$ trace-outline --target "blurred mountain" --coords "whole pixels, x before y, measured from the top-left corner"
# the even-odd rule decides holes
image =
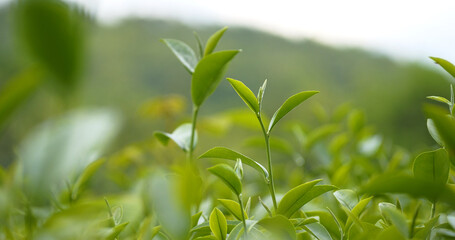
[[[290,95],[305,90],[321,90],[320,94],[312,100],[330,111],[345,102],[350,102],[354,106],[364,110],[369,122],[376,125],[378,131],[401,145],[412,148],[434,144],[426,131],[425,117],[420,109],[427,95],[447,95],[449,87],[444,77],[435,72],[437,65],[433,69],[414,63],[398,62],[378,53],[352,48],[342,48],[324,45],[310,40],[291,40],[255,30],[236,27],[232,27],[226,32],[217,49],[239,49],[243,50],[233,61],[226,76],[243,81],[252,89],[258,89],[264,79],[268,79],[265,101],[265,111],[270,114]],[[82,84],[77,92],[77,106],[110,106],[120,109],[127,116],[132,116],[127,127],[132,132],[125,141],[135,141],[151,135],[151,131],[141,131],[141,125],[135,124],[135,116],[143,103],[154,97],[171,94],[180,94],[189,98],[190,76],[163,43],[159,42],[161,38],[173,38],[183,40],[196,48],[196,42],[192,31],[196,30],[204,41],[219,27],[189,26],[176,22],[146,19],[129,19],[110,25],[94,25],[89,28],[87,39],[87,52]],[[41,91],[34,96],[21,111],[15,115],[6,131],[0,140],[0,146],[20,138],[15,136],[15,131],[22,133],[37,121],[46,118],[51,111],[45,109],[52,107],[56,108],[55,97],[49,97],[49,92]],[[26,64],[14,39],[13,22],[9,12],[4,8],[0,13],[0,86]],[[204,107],[201,114],[208,114],[245,106],[225,80],[210,98]],[[312,119],[310,107],[304,107],[293,114],[296,119]]]

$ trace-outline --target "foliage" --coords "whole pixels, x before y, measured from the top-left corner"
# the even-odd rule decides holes
[[[451,99],[431,95],[430,99],[446,105],[448,109],[426,104],[424,110],[428,118],[427,130],[439,147],[410,158],[409,152],[390,143],[368,124],[362,111],[343,104],[331,112],[319,107],[310,111],[298,107],[315,95],[319,91],[302,91],[291,96],[280,105],[269,120],[268,107],[264,100],[266,89],[275,90],[267,84],[275,80],[263,81],[256,95],[243,82],[229,78],[225,78],[250,111],[215,115],[212,120],[213,128],[226,128],[232,146],[207,148],[197,157],[192,156],[197,147],[214,139],[209,137],[210,117],[198,115],[200,109],[223,80],[228,66],[240,50],[214,51],[228,28],[222,28],[210,36],[204,46],[196,33],[198,51],[194,50],[182,41],[170,39],[162,40],[191,76],[191,100],[193,109],[191,123],[173,124],[172,131],[155,131],[153,138],[127,145],[112,152],[106,152],[108,145],[119,131],[122,120],[119,114],[109,109],[74,110],[53,118],[37,126],[17,147],[17,160],[7,168],[0,168],[0,239],[228,239],[448,239],[455,236],[455,188],[451,167],[455,162],[455,131],[454,94],[451,86]],[[0,121],[10,116],[15,108],[20,108],[23,100],[45,81],[38,81],[48,70],[55,77],[72,75],[77,67],[74,58],[65,69],[60,69],[60,62],[47,55],[40,56],[46,46],[32,34],[27,40],[38,63],[36,72],[26,70],[8,84],[2,86],[0,98]],[[30,11],[51,8],[65,16],[71,10],[64,5],[55,8],[45,5],[58,3],[42,0],[18,6]],[[324,120],[317,124],[308,124],[307,119],[290,121],[290,111],[301,113],[305,110],[303,116],[313,115]],[[453,65],[449,62],[439,58],[432,58],[452,75]],[[237,136],[246,137],[245,154],[231,149],[239,147]],[[50,27],[49,31],[62,32],[60,27]],[[61,48],[69,48],[71,44],[62,43]],[[67,58],[73,50],[65,49]]]

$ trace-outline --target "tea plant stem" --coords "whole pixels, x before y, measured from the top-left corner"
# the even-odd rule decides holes
[[[193,106],[192,123],[191,133],[190,144],[188,153],[187,158],[189,162],[192,162],[193,158],[194,144],[195,135],[197,118],[199,110],[199,107],[197,106]]]
[[[238,195],[237,195],[239,203],[241,209],[242,219],[245,231],[244,232],[245,237],[247,234],[247,227],[245,217],[243,202],[241,196],[241,194],[240,194]]]
[[[275,212],[277,209],[277,203],[275,193],[273,173],[271,158],[270,148],[269,135],[266,130],[263,123],[262,119],[260,115],[257,116],[261,126],[264,136],[266,147],[266,152],[268,165],[269,177],[269,188],[273,202]]]

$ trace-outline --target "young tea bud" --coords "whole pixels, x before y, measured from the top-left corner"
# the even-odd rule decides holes
[[[234,170],[236,174],[237,174],[240,179],[243,179],[243,166],[242,162],[240,158],[237,158],[236,165],[235,163]]]

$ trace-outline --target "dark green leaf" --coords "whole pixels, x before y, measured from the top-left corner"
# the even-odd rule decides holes
[[[80,14],[72,9],[65,3],[58,1],[24,1],[18,4],[17,22],[21,39],[31,56],[54,75],[59,84],[65,87],[72,87],[76,82],[78,74],[82,65],[83,43],[83,27],[82,18]]]
[[[208,168],[208,171],[220,178],[237,196],[241,194],[242,190],[242,185],[239,178],[238,177],[234,171],[229,165],[225,164],[218,164],[210,168]]]
[[[205,56],[197,65],[192,76],[192,80],[191,87],[192,98],[194,105],[199,106],[203,103],[205,99],[213,93],[218,85],[224,74],[228,64],[240,50],[228,50],[218,52]]]
[[[216,46],[226,30],[229,28],[225,27],[224,27],[213,34],[208,40],[206,44],[206,47],[204,52],[204,56],[206,56],[212,53]]]
[[[320,92],[318,91],[305,91],[294,95],[288,98],[280,107],[275,113],[272,118],[269,124],[268,131],[269,133],[277,122],[293,109],[306,100],[312,96]]]
[[[191,47],[190,47],[185,43],[179,40],[171,39],[162,39],[161,41],[168,46],[185,68],[190,74],[193,74],[198,63],[198,61],[195,53]]]
[[[259,114],[259,107],[258,100],[254,94],[245,84],[240,81],[231,78],[227,78],[231,85],[237,93],[247,105],[255,114]]]
[[[227,235],[227,222],[225,217],[221,211],[217,208],[216,209],[215,207],[210,216],[209,222],[210,224],[210,228],[212,232],[218,240],[225,240]]]
[[[192,124],[190,123],[186,123],[181,125],[171,133],[167,133],[160,131],[153,132],[155,136],[162,144],[166,145],[169,141],[169,139],[172,139],[180,148],[186,152],[189,151],[189,148],[191,140],[191,134]],[[197,131],[195,134],[193,148],[197,145]]]
[[[437,150],[423,153],[416,157],[414,161],[413,168],[413,172],[415,177],[438,183],[443,184],[447,183],[449,176],[450,164],[449,157],[446,151],[442,148]]]
[[[235,161],[237,161],[237,159],[241,159],[243,163],[253,168],[263,175],[266,181],[268,181],[269,176],[268,172],[265,167],[262,166],[262,165],[248,157],[242,154],[227,148],[223,147],[215,147],[198,157],[201,158],[212,158],[225,159]]]

